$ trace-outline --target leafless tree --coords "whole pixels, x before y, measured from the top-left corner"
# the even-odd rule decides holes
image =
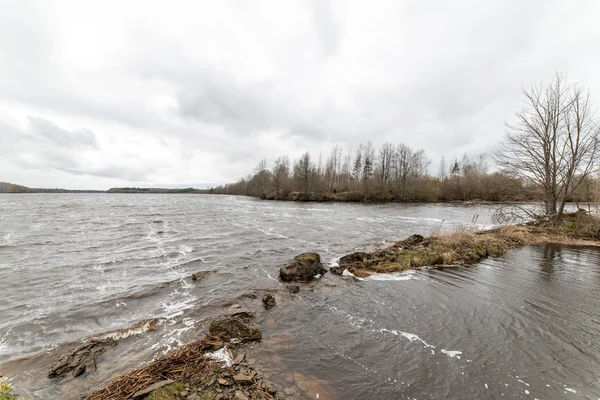
[[[387,184],[390,180],[391,174],[392,161],[394,156],[395,151],[394,147],[391,143],[385,142],[380,148],[378,156],[377,161],[376,169],[378,177],[383,184]]]
[[[278,192],[282,190],[285,190],[289,179],[290,171],[290,164],[288,156],[284,155],[276,159],[272,171],[272,177],[275,190]]]
[[[570,82],[564,77],[557,74],[554,80],[549,84],[532,85],[522,90],[524,108],[516,114],[517,122],[513,125],[507,125],[507,132],[501,148],[495,155],[496,161],[505,172],[521,178],[539,187],[544,193],[545,214],[560,220],[564,210],[565,203],[573,192],[598,165],[599,157],[599,129],[592,103],[589,95],[580,84]]]
[[[294,165],[294,177],[300,184],[304,194],[307,195],[311,193],[313,189],[315,182],[317,174],[317,170],[308,152],[305,152],[300,158]]]

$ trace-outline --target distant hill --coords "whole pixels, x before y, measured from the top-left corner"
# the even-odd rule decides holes
[[[70,190],[57,188],[53,189],[39,188],[31,188],[6,182],[0,182],[0,193],[105,193],[105,191],[93,190]]]
[[[108,190],[108,193],[143,193],[166,194],[207,194],[212,193],[212,189],[206,189],[184,188],[168,189],[170,188],[155,188],[157,187],[149,188],[127,187],[122,187],[120,188],[112,188]]]
[[[13,184],[6,182],[0,182],[0,193],[27,193],[31,192],[31,189],[27,187]]]
[[[93,190],[72,190],[56,188],[55,189],[39,188],[31,188],[6,182],[0,182],[0,193],[143,193],[166,194],[207,194],[214,193],[212,189],[179,188],[160,188],[156,187],[150,188],[126,187],[116,188],[112,188],[107,191]]]

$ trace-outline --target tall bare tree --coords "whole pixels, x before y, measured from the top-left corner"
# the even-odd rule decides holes
[[[599,128],[589,95],[580,84],[569,82],[567,78],[557,74],[553,81],[548,84],[533,85],[522,90],[524,108],[516,114],[517,122],[513,125],[507,125],[507,131],[501,148],[495,155],[499,166],[506,172],[530,182],[540,188],[544,194],[545,213],[557,219],[561,219],[566,201],[583,180],[592,172],[599,162]]]

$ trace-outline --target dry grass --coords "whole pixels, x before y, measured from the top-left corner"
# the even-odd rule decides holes
[[[427,266],[469,265],[489,257],[499,257],[511,249],[530,244],[554,243],[563,244],[600,246],[600,218],[579,212],[571,214],[566,214],[560,222],[540,222],[527,225],[517,225],[505,226],[488,231],[478,232],[461,228],[426,238],[416,244],[408,240],[399,242],[387,249],[365,254],[344,265],[358,277],[366,277],[373,273],[388,273]]]

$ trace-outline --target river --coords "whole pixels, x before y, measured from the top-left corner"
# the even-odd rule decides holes
[[[104,383],[113,375],[146,362],[199,335],[202,324],[232,302],[252,301],[242,295],[257,289],[279,288],[278,305],[260,319],[264,340],[252,347],[253,356],[272,380],[300,398],[378,399],[419,398],[529,398],[533,399],[600,398],[600,253],[599,249],[550,246],[529,246],[466,268],[423,270],[401,274],[378,276],[357,282],[326,274],[315,288],[291,296],[277,279],[279,265],[303,251],[318,251],[325,264],[334,264],[337,257],[354,251],[385,246],[413,233],[426,235],[460,229],[484,228],[491,225],[491,206],[428,204],[320,204],[265,201],[244,197],[201,195],[17,194],[0,196],[0,373],[13,377],[13,383],[31,398],[68,399]],[[126,337],[113,351],[112,362],[99,363],[98,370],[85,377],[58,383],[44,378],[50,362],[77,340],[109,332]],[[185,278],[202,269],[218,271],[205,281],[194,283]],[[152,331],[142,322],[154,320]]]

